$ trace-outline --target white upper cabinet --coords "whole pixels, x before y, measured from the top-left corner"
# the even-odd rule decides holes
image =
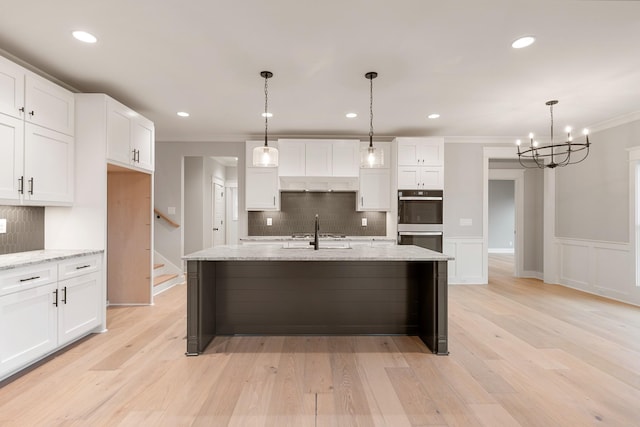
[[[127,167],[131,167],[145,171],[154,171],[155,134],[153,122],[152,122],[114,99],[107,97],[107,160],[112,163]]]
[[[332,143],[332,172],[334,176],[357,177],[359,173],[359,152],[360,142],[352,140],[334,140]]]
[[[357,177],[359,169],[359,140],[286,139],[279,139],[278,143],[279,149],[279,176],[284,177]]]
[[[444,138],[438,137],[416,138],[406,138],[396,138],[398,153],[398,165],[413,166],[444,166]]]
[[[414,138],[406,138],[396,138],[397,146],[398,168],[398,189],[444,189],[444,138],[440,137]]]
[[[246,151],[245,180],[245,209],[249,211],[280,210],[279,184],[278,173],[280,167],[253,167],[252,160],[254,147],[264,146],[264,141],[246,141],[245,146]],[[279,148],[279,144],[269,140],[268,145]],[[279,164],[281,164],[282,153],[278,152]]]
[[[0,204],[24,204],[45,206],[54,205],[69,205],[73,203],[74,175],[74,161],[75,99],[73,93],[0,56],[0,147],[3,156],[0,162]]]
[[[25,117],[26,121],[67,135],[74,135],[74,97],[73,93],[43,78],[32,73],[26,74],[25,87]]]
[[[357,204],[357,211],[391,211],[391,178],[390,169],[382,168],[364,168],[360,170],[359,190]]]
[[[282,140],[278,140],[279,160],[279,176],[289,176],[298,177],[305,176],[305,153],[306,155],[305,144],[303,141],[295,140]],[[248,160],[251,157],[247,157]]]
[[[0,113],[20,119],[24,118],[24,83],[25,69],[22,67],[0,56]]]
[[[69,204],[73,201],[74,183],[74,142],[73,137],[27,123],[25,127],[24,166],[24,182],[21,183],[24,203],[31,205],[44,205]]]

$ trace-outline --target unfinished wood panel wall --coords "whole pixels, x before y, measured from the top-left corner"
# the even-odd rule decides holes
[[[107,219],[108,224],[107,243],[107,295],[110,304],[152,304],[152,297],[151,236],[151,223],[152,219],[151,208],[151,175],[138,172],[125,172],[110,170],[108,174]]]

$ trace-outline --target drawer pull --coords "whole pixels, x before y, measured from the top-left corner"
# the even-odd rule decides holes
[[[78,270],[91,267],[91,265],[84,265],[82,266],[78,266],[77,265],[76,270]]]
[[[38,279],[41,277],[39,276],[33,276],[33,277],[22,279],[20,279],[20,282],[25,282]]]

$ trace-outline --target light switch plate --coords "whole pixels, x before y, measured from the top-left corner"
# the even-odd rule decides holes
[[[361,225],[364,227],[368,226],[367,225],[367,218],[362,218],[361,221]]]
[[[175,215],[176,213],[176,207],[168,207],[167,210],[169,215]]]
[[[7,232],[7,220],[5,219],[0,219],[0,234],[3,234]]]
[[[266,225],[268,226],[272,226],[272,218],[268,217],[266,220]]]

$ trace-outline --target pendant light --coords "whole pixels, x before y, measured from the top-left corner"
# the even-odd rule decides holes
[[[360,164],[362,168],[373,168],[382,167],[384,164],[384,158],[382,150],[373,146],[373,80],[378,76],[378,72],[369,72],[364,75],[365,77],[370,80],[370,120],[369,141],[369,145],[361,150],[361,160]]]
[[[273,77],[273,73],[269,71],[262,71],[259,75],[265,79],[264,87],[265,99],[265,107],[264,114],[265,122],[264,145],[253,148],[253,167],[278,167],[278,150],[274,147],[268,147],[268,119],[269,115],[268,110],[268,79]]]

